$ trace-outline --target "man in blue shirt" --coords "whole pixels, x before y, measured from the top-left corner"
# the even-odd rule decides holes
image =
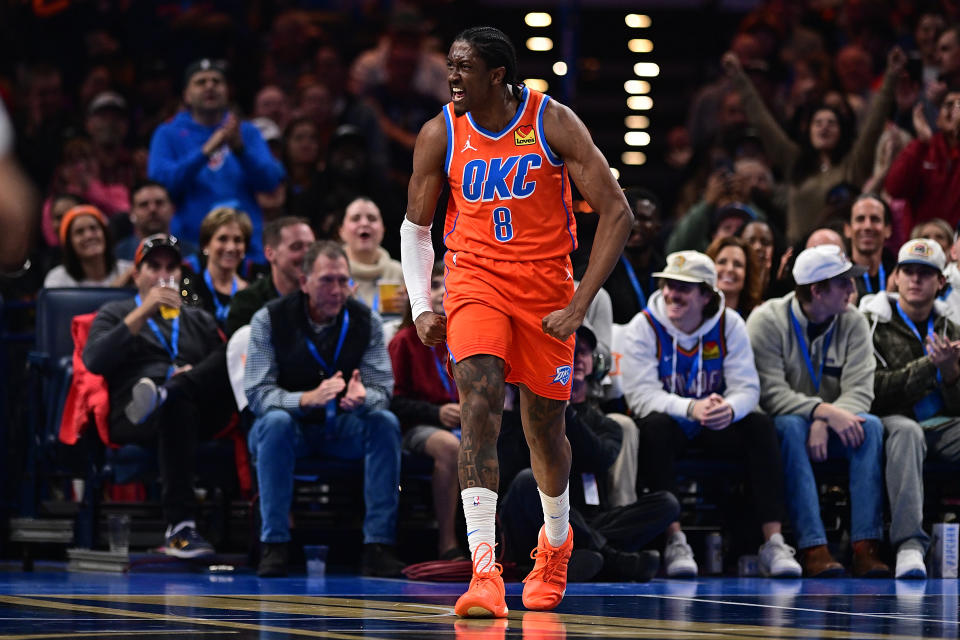
[[[198,242],[200,224],[209,211],[218,206],[229,206],[246,212],[253,222],[254,232],[249,254],[254,260],[262,261],[263,252],[261,243],[262,215],[254,193],[274,190],[285,176],[282,165],[273,157],[257,128],[249,122],[242,122],[228,110],[228,95],[225,62],[203,59],[191,64],[186,70],[183,96],[187,109],[179,113],[170,121],[158,127],[151,142],[148,165],[148,177],[166,186],[178,207],[170,228],[174,234],[190,242]]]

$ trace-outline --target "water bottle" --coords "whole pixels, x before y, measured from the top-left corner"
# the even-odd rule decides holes
[[[712,575],[720,575],[723,571],[722,546],[722,538],[720,533],[716,532],[710,532],[706,538],[706,558],[705,569],[707,574]]]

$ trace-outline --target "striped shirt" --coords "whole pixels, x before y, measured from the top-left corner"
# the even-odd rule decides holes
[[[284,409],[296,416],[304,415],[299,405],[303,392],[291,392],[278,386],[279,375],[278,364],[272,340],[271,319],[267,308],[261,308],[252,318],[244,375],[244,388],[251,410],[258,416],[262,416],[272,409]],[[374,311],[370,317],[371,331],[371,341],[364,353],[359,368],[361,379],[366,390],[364,408],[371,410],[388,409],[394,383],[391,364],[384,340],[382,318]],[[331,324],[320,327],[310,321],[310,325],[321,337],[326,332],[337,329],[336,325]]]

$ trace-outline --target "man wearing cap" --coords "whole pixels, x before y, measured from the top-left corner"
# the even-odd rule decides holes
[[[212,554],[214,549],[197,533],[192,505],[194,496],[192,479],[196,469],[198,441],[209,439],[224,426],[224,420],[209,414],[207,403],[193,403],[178,395],[171,395],[141,423],[131,420],[127,413],[136,403],[134,388],[155,390],[172,377],[183,374],[222,344],[214,318],[201,309],[182,305],[179,286],[181,254],[177,239],[164,233],[145,238],[136,252],[134,278],[138,291],[137,297],[104,304],[94,319],[83,354],[83,362],[89,371],[105,377],[110,395],[109,433],[111,442],[118,444],[137,443],[158,448],[163,510],[167,525],[164,550],[168,554],[185,559]]]
[[[254,232],[248,254],[256,260],[264,259],[261,241],[262,215],[255,193],[273,191],[284,177],[283,167],[273,156],[256,127],[248,122],[242,122],[229,111],[225,62],[203,59],[192,63],[186,70],[183,98],[187,108],[170,121],[158,127],[151,142],[148,165],[148,177],[165,185],[176,203],[177,211],[172,224],[173,232],[192,242],[198,242],[201,221],[216,206],[229,206],[247,212],[253,222]]]
[[[924,555],[931,539],[923,529],[923,464],[927,454],[951,462],[960,461],[960,328],[952,321],[947,305],[936,297],[944,282],[945,255],[938,243],[927,239],[915,239],[901,246],[894,276],[897,293],[883,292],[863,299],[859,305],[873,331],[873,346],[877,364],[872,411],[881,416],[886,433],[886,481],[891,510],[890,542],[897,550],[895,578],[926,578]]]
[[[121,95],[113,91],[105,91],[96,95],[88,105],[85,123],[85,130],[93,145],[99,168],[99,178],[106,185],[122,185],[129,189],[134,184],[135,172],[131,154],[125,143],[129,129],[129,121],[126,101]]]
[[[761,390],[743,320],[736,312],[725,308],[722,292],[716,290],[717,275],[712,259],[694,250],[669,254],[665,269],[652,275],[660,279],[660,289],[652,295],[646,309],[632,320],[623,331],[621,367],[625,400],[637,418],[641,447],[640,469],[645,469],[650,490],[671,490],[675,483],[674,461],[692,444],[746,463],[757,514],[766,542],[759,550],[761,571],[766,576],[799,577],[801,570],[780,531],[784,508],[781,465],[775,432],[769,418],[755,411]],[[699,569],[678,520],[668,525],[664,567],[668,577],[695,577]]]
[[[850,460],[851,536],[854,551],[853,574],[858,577],[879,577],[889,575],[889,569],[878,557],[879,542],[882,537],[882,425],[877,417],[867,413],[872,402],[875,364],[870,352],[868,325],[861,314],[847,302],[854,286],[852,280],[866,271],[850,262],[837,245],[823,245],[801,251],[792,270],[797,285],[793,293],[764,303],[751,314],[747,326],[761,383],[760,407],[773,418],[780,438],[788,507],[807,577],[827,577],[842,574],[844,568],[830,556],[819,508],[819,497],[811,463],[843,455]]]
[[[865,272],[854,278],[858,299],[868,294],[886,290],[888,278],[892,273],[895,263],[892,255],[884,251],[884,243],[892,235],[892,218],[889,206],[879,195],[867,193],[858,197],[851,208],[849,221],[844,224],[844,235],[850,241],[852,263],[865,268]]]

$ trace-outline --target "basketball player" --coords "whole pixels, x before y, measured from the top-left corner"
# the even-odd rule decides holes
[[[454,609],[460,617],[505,617],[507,612],[500,566],[494,562],[495,520],[499,472],[496,444],[501,422],[505,381],[519,385],[522,420],[546,521],[540,533],[534,568],[524,581],[523,601],[526,608],[544,610],[555,608],[565,592],[567,563],[573,546],[567,486],[571,460],[570,445],[565,435],[564,408],[570,396],[575,333],[593,298],[619,258],[632,225],[632,213],[607,163],[572,110],[517,82],[516,54],[508,37],[493,27],[465,29],[453,42],[447,59],[452,101],[421,129],[416,142],[407,214],[401,228],[403,270],[418,334],[429,347],[446,337],[461,401],[462,439],[457,462],[473,567],[471,584]],[[590,264],[575,293],[568,255],[577,245],[568,174],[600,217]],[[445,227],[445,316],[431,312],[430,278],[433,255],[430,232],[434,209],[445,180],[452,189]]]

